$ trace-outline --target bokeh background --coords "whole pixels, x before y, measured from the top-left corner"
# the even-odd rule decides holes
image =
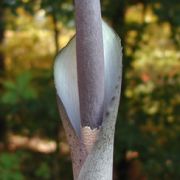
[[[73,2],[68,0],[1,0],[0,5],[0,180],[68,180],[72,179],[71,163],[69,149],[58,113],[53,78],[53,64],[55,55],[69,40],[75,34],[74,11]],[[115,138],[114,171],[114,180],[180,180],[180,174],[180,51],[180,0],[101,0],[103,17],[121,37],[123,48],[123,85]]]

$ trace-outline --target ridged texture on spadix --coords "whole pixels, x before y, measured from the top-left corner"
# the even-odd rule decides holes
[[[57,91],[57,93],[62,102],[64,106],[70,121],[77,135],[80,136],[80,131],[81,127],[80,120],[79,97],[78,92],[77,73],[76,50],[76,42],[74,37],[68,44],[57,56],[55,60],[54,69],[55,86]],[[122,57],[120,40],[114,32],[107,24],[103,22],[103,42],[104,46],[105,80],[105,94],[104,105],[106,111],[107,106],[110,102],[114,93],[115,93],[115,88],[120,77],[122,70]]]

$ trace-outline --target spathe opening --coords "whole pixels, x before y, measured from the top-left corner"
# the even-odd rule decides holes
[[[80,137],[81,131],[80,110],[79,105],[78,85],[77,80],[77,71],[76,66],[77,68],[76,55],[76,42],[74,37],[68,44],[56,57],[54,67],[54,73],[55,85],[57,93],[63,104],[65,108],[70,121],[77,135]],[[122,70],[122,60],[121,45],[119,37],[115,34],[113,30],[104,22],[102,24],[103,30],[103,34],[104,56],[105,80],[105,92],[104,103],[105,110],[110,102],[115,91],[116,83],[117,83]]]

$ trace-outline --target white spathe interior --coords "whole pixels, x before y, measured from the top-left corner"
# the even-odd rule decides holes
[[[54,75],[55,85],[57,93],[61,100],[64,106],[70,121],[78,136],[80,135],[80,116],[79,99],[78,90],[77,75],[76,52],[76,41],[74,37],[68,44],[57,56],[55,60],[54,69]],[[115,91],[115,88],[118,82],[119,76],[121,76],[122,62],[121,44],[119,38],[109,26],[104,22],[102,23],[103,31],[104,56],[105,64],[105,109],[106,109],[112,98]]]

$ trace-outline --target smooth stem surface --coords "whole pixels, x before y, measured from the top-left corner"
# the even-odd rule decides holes
[[[81,126],[90,126],[92,129],[97,128],[101,125],[102,121],[103,113],[104,105],[103,107],[104,101],[104,55],[103,48],[102,25],[101,15],[100,0],[75,0],[76,22],[76,40],[77,62],[78,81],[79,95],[80,104]]]

